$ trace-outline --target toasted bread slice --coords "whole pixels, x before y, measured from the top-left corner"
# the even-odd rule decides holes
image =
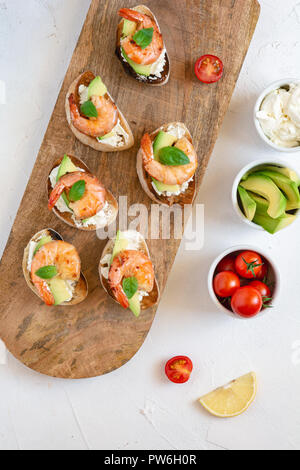
[[[33,237],[32,237],[24,251],[23,262],[22,264],[24,276],[27,284],[32,291],[39,297],[40,297],[38,292],[31,279],[31,274],[28,268],[28,262],[30,251],[30,241],[39,241],[43,237],[52,236],[50,237],[54,240],[52,241],[59,240],[63,241],[63,238],[55,230],[51,229],[45,229],[35,234]],[[72,300],[69,302],[64,302],[58,306],[70,306],[78,304],[82,302],[87,297],[88,293],[88,285],[85,277],[81,272],[81,276],[76,286],[74,291]]]
[[[158,194],[153,187],[153,181],[151,176],[145,171],[143,163],[143,153],[141,148],[140,148],[137,155],[137,171],[139,179],[143,189],[150,198],[155,202],[170,207],[177,203],[182,206],[194,203],[193,202],[196,194],[196,174],[194,177],[189,183],[189,185],[185,192],[178,195],[167,196],[163,194],[161,195]],[[187,128],[183,123],[174,122],[174,123],[165,124],[151,134],[150,135],[152,141],[154,141],[159,132],[162,131],[167,132],[169,126],[180,126],[184,130],[185,134],[184,134],[191,143],[193,143],[191,134]]]
[[[170,61],[167,50],[166,53],[166,62],[162,73],[160,78],[153,75],[151,75],[148,77],[139,75],[135,71],[131,66],[124,58],[122,54],[121,47],[121,39],[123,30],[124,20],[123,18],[118,25],[117,33],[117,37],[116,54],[120,61],[126,73],[138,81],[152,86],[162,86],[168,83],[170,75]],[[159,29],[159,24],[155,16],[149,8],[144,5],[140,5],[133,8],[135,10],[143,14],[150,16],[155,21]]]
[[[106,292],[110,295],[115,302],[118,303],[115,298],[111,290],[107,279],[103,274],[102,269],[107,269],[106,264],[103,264],[103,261],[107,255],[112,256],[115,242],[112,238],[106,245],[103,251],[100,262],[99,267],[99,274],[102,286]],[[160,295],[159,286],[156,278],[155,277],[154,287],[152,291],[148,296],[143,297],[141,304],[141,309],[146,310],[152,307],[158,303]],[[150,258],[150,253],[146,242],[142,235],[140,234],[139,250]],[[123,233],[126,234],[126,232]]]
[[[95,76],[93,73],[88,71],[84,73],[73,82],[68,91],[66,98],[65,106],[67,118],[70,127],[76,138],[80,141],[85,145],[89,146],[98,151],[103,152],[117,152],[129,149],[134,145],[134,140],[132,132],[130,127],[127,121],[122,113],[118,108],[119,113],[119,117],[121,125],[128,135],[128,141],[122,146],[115,147],[104,142],[100,142],[95,138],[87,135],[81,132],[75,128],[72,122],[69,103],[69,97],[72,93],[75,97],[75,100],[80,110],[80,104],[79,89],[80,85],[84,85],[88,87],[90,83],[94,80]],[[110,94],[107,92],[107,97],[113,102],[114,102]]]
[[[86,227],[82,226],[77,226],[75,222],[72,217],[72,213],[68,212],[62,212],[54,205],[53,211],[57,217],[67,224],[71,226],[80,230],[87,231],[95,231],[104,227],[104,226],[108,226],[114,222],[118,214],[118,202],[110,191],[106,189],[106,199],[109,205],[111,214],[106,224],[103,226],[90,225]],[[73,156],[69,155],[68,156],[76,167],[81,169],[88,173],[90,173],[89,169],[82,160]],[[48,201],[52,190],[50,179],[48,176],[47,187]],[[58,167],[61,164],[63,157],[61,159],[57,160],[50,170],[49,177],[54,168]]]

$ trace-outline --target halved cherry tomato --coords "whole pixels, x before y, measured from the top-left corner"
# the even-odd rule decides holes
[[[244,278],[249,279],[257,279],[261,274],[263,263],[261,256],[257,253],[252,251],[245,251],[238,255],[235,262],[235,267],[237,274]]]
[[[231,301],[231,305],[233,312],[242,317],[248,318],[256,316],[261,310],[263,306],[262,296],[258,290],[253,287],[249,286],[245,286],[238,289],[233,296]]]
[[[185,383],[189,380],[191,373],[193,369],[193,363],[188,357],[184,356],[176,356],[168,361],[165,367],[165,372],[169,380],[174,383],[178,383],[180,384]]]
[[[240,286],[240,280],[238,276],[233,272],[227,271],[223,271],[225,272],[218,273],[215,277],[213,282],[214,290],[217,296],[224,298],[231,297]]]
[[[235,257],[231,255],[229,255],[227,256],[221,260],[216,269],[217,274],[218,273],[222,272],[227,271],[235,272]]]
[[[198,59],[195,65],[195,72],[198,79],[202,82],[208,84],[217,82],[222,76],[224,67],[222,61],[217,57],[213,55],[204,55]]]

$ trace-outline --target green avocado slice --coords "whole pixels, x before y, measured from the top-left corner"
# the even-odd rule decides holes
[[[64,280],[58,278],[54,278],[49,281],[49,287],[53,295],[55,302],[56,306],[61,304],[69,300],[70,298],[70,293]]]
[[[133,61],[128,57],[123,48],[121,48],[121,51],[124,58],[133,69],[138,75],[146,76],[147,77],[151,75],[151,73],[152,65],[144,65],[138,64]]]
[[[241,182],[240,185],[245,189],[261,196],[268,200],[269,204],[268,211],[268,215],[273,218],[276,219],[284,214],[286,209],[287,201],[283,194],[271,178],[261,173],[256,173],[250,175],[246,180]]]
[[[52,236],[44,236],[46,237],[42,237],[37,244],[35,249],[34,251],[34,255],[38,252],[41,247],[48,243],[51,243],[53,241],[51,237]]]
[[[263,170],[265,171],[260,171],[260,173],[272,179],[275,184],[283,191],[287,198],[287,205],[286,210],[295,210],[300,209],[300,195],[298,187],[296,183],[286,176],[277,172],[278,171]]]
[[[124,232],[118,231],[117,234],[113,250],[111,261],[111,263],[118,254],[123,251],[127,249],[128,245],[128,241],[125,237],[123,233]]]
[[[129,307],[130,309],[136,317],[140,317],[139,316],[141,312],[141,303],[139,299],[139,294],[137,291],[136,294],[130,299],[129,300]]]
[[[240,199],[243,211],[248,220],[252,221],[255,215],[256,209],[256,204],[247,191],[241,186],[238,187],[238,192]]]

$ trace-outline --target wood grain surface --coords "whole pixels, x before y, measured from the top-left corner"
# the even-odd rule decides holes
[[[47,195],[44,189],[48,174],[54,162],[65,153],[80,157],[116,197],[128,195],[128,205],[138,202],[150,207],[151,202],[141,188],[136,173],[136,156],[140,140],[145,130],[150,132],[167,122],[184,121],[192,134],[197,147],[200,164],[197,177],[197,189],[199,187],[224,117],[259,16],[259,3],[254,0],[144,0],[145,4],[155,13],[162,29],[171,61],[171,76],[168,84],[160,88],[148,87],[127,76],[114,54],[116,29],[119,21],[117,10],[124,5],[124,0],[93,0],[83,29],[60,93],[35,165],[9,238],[0,266],[0,335],[10,352],[27,366],[41,373],[62,378],[85,378],[105,374],[125,364],[141,347],[153,321],[156,309],[145,311],[139,319],[114,303],[101,287],[98,275],[98,263],[105,243],[93,233],[79,231],[66,225],[47,209]],[[23,250],[34,233],[48,226],[56,230],[67,240],[76,246],[82,259],[82,269],[89,283],[89,296],[82,304],[72,307],[47,308],[28,288],[22,274]],[[135,137],[135,148],[124,152],[104,154],[82,145],[71,133],[65,118],[64,104],[66,92],[72,81],[85,70],[90,70],[101,76],[130,124]],[[149,246],[162,292],[179,246],[179,240],[149,240]],[[194,74],[194,63],[202,53],[212,53],[221,57],[225,65],[224,77],[219,83],[207,86],[199,83]],[[134,0],[125,0],[126,7],[137,5]]]

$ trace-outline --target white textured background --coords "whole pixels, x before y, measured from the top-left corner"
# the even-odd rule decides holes
[[[0,364],[0,449],[266,449],[300,449],[300,334],[299,223],[274,237],[250,229],[236,218],[230,204],[230,192],[234,175],[247,163],[258,158],[279,156],[263,144],[256,135],[252,120],[253,105],[259,92],[272,81],[290,76],[300,77],[300,2],[293,0],[261,0],[262,10],[260,21],[202,187],[199,202],[205,202],[206,218],[206,246],[199,254],[180,251],[151,332],[139,353],[124,367],[108,376],[87,381],[69,382],[47,378],[28,370],[8,354],[5,366]],[[0,252],[4,249],[13,221],[32,168],[89,6],[90,0],[1,0],[0,5],[0,79],[6,83],[6,105],[0,105],[1,214],[0,233]],[[244,322],[232,319],[216,311],[207,294],[206,279],[208,268],[214,257],[229,246],[250,243],[268,249],[280,266],[283,281],[281,298],[276,308],[264,317]],[[259,378],[259,392],[255,403],[244,416],[227,421],[220,421],[206,414],[196,402],[197,398],[211,389],[251,370],[255,370]],[[176,354],[187,354],[194,360],[195,370],[189,383],[182,386],[173,385],[164,378],[163,367],[166,360]],[[300,170],[300,153],[292,156],[283,154],[282,158]],[[0,102],[3,97],[0,83]]]

